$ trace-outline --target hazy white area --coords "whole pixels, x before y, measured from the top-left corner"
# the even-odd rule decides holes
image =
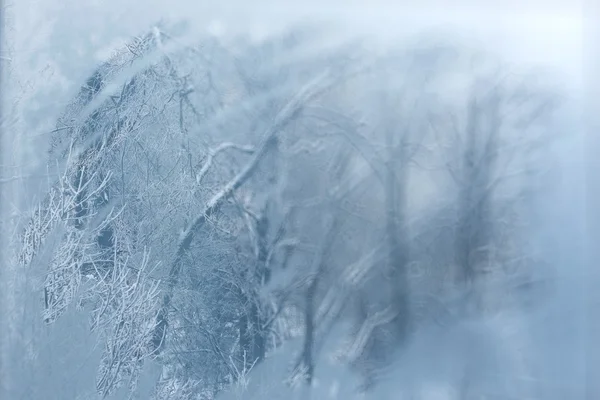
[[[581,117],[583,74],[583,24],[584,7],[581,0],[434,1],[422,0],[417,2],[340,0],[271,1],[129,0],[4,0],[8,10],[7,36],[11,42],[10,79],[0,91],[5,100],[19,97],[19,102],[8,101],[17,121],[14,126],[23,133],[17,140],[5,135],[2,162],[11,168],[11,174],[37,175],[31,186],[43,181],[43,154],[35,149],[44,147],[56,120],[93,70],[133,36],[140,35],[160,19],[188,21],[191,41],[196,33],[206,31],[226,37],[241,35],[258,41],[304,21],[329,24],[337,39],[365,38],[368,45],[383,52],[391,45],[441,39],[491,54],[518,68],[534,67],[564,90],[566,102],[564,124],[568,133],[553,148],[556,165],[550,166],[557,182],[550,196],[537,206],[546,217],[538,229],[546,250],[553,253],[559,286],[553,299],[527,321],[511,315],[503,315],[482,324],[465,325],[446,331],[436,328],[427,329],[410,347],[406,361],[395,366],[394,372],[403,378],[380,387],[377,399],[394,399],[394,384],[422,386],[421,395],[424,400],[453,399],[444,379],[454,374],[452,363],[461,351],[480,351],[483,365],[505,365],[508,356],[499,348],[497,354],[484,353],[492,347],[482,329],[490,330],[514,344],[512,328],[527,331],[531,341],[510,348],[528,347],[535,356],[540,376],[547,380],[546,394],[564,393],[565,399],[584,399],[586,346],[585,342],[584,287],[587,277],[583,262],[584,200],[582,122]],[[51,364],[55,352],[69,351],[62,362],[78,363],[78,368],[68,367],[72,374],[93,375],[98,356],[89,345],[87,357],[79,357],[90,339],[76,312],[70,312],[62,323],[73,323],[72,337],[63,338],[60,331],[49,331],[44,339],[61,345],[40,351],[39,365]],[[241,398],[254,400],[284,397],[278,386],[268,392],[266,383],[279,373],[281,380],[289,359],[275,360],[255,371],[254,389]],[[343,383],[353,378],[331,366],[316,382],[332,382],[313,394],[313,399],[350,398]],[[29,207],[38,199],[12,189],[8,196],[14,203]],[[67,389],[47,386],[85,399],[85,388],[75,385]],[[64,385],[72,378],[59,375],[60,365],[54,365],[52,378]],[[14,292],[25,291],[23,280],[15,279]],[[74,351],[68,340],[76,341],[83,349]],[[491,386],[501,378],[485,377]],[[4,202],[2,211],[5,216],[12,214]],[[34,380],[43,379],[44,372],[38,370]],[[10,308],[24,309],[25,305],[11,303]],[[225,394],[223,399],[238,399],[235,394]],[[424,197],[436,195],[424,187]],[[41,323],[31,322],[33,330],[40,329]],[[436,342],[449,345],[431,349]],[[419,381],[426,371],[428,382]],[[149,377],[158,373],[150,369]]]
[[[289,2],[271,1],[241,2],[237,1],[197,2],[182,0],[169,2],[154,0],[139,2],[131,0],[117,1],[62,1],[51,2],[24,0],[11,5],[17,33],[15,45],[21,55],[53,50],[55,53],[76,52],[73,56],[84,56],[83,52],[102,55],[106,48],[135,34],[162,18],[191,20],[196,30],[217,29],[225,34],[266,35],[301,21],[328,21],[344,30],[349,35],[369,35],[382,44],[397,41],[422,30],[452,32],[476,45],[491,46],[496,51],[509,55],[515,61],[541,63],[567,71],[572,79],[578,79],[581,69],[582,23],[584,12],[582,1],[454,1],[450,8],[445,2],[428,0],[409,5],[398,2],[375,0],[366,4],[361,1],[307,1],[295,4]]]

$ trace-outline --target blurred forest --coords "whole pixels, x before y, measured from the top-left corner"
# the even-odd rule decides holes
[[[233,399],[325,398],[422,399],[574,399],[573,388],[552,381],[561,352],[552,360],[541,355],[562,341],[561,318],[549,311],[561,295],[558,251],[543,233],[549,222],[547,208],[558,181],[556,146],[571,133],[565,122],[565,92],[552,77],[533,69],[520,69],[491,52],[423,36],[383,52],[358,39],[343,40],[319,24],[302,25],[259,40],[243,36],[187,35],[185,25],[162,23],[116,50],[92,72],[55,122],[48,147],[43,153],[44,177],[29,185],[30,207],[13,215],[9,260],[32,293],[18,305],[44,334],[19,345],[31,355],[15,354],[6,360],[34,382],[54,379],[54,384],[14,385],[6,398]],[[78,372],[96,381],[70,384]]]

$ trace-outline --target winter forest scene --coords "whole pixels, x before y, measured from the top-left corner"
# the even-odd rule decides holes
[[[600,252],[591,238],[589,143],[586,139],[585,12],[581,3],[565,1],[348,1],[60,0],[4,0],[0,2],[0,140],[0,400],[34,400],[589,400],[600,399],[600,321],[597,311],[600,279],[593,265]]]

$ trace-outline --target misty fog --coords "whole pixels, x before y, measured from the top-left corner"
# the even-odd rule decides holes
[[[590,11],[578,2],[457,2],[455,6],[432,0],[403,5],[389,1],[219,2],[132,0],[38,2],[2,0],[0,40],[1,155],[0,164],[1,301],[0,398],[5,399],[482,399],[599,399],[596,306],[595,238],[597,213],[595,202],[593,78],[590,74]]]

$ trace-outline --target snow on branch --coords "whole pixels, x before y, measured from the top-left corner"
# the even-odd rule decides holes
[[[206,159],[202,167],[196,176],[196,182],[200,184],[212,165],[215,156],[224,151],[230,149],[234,149],[247,154],[253,154],[255,150],[253,146],[245,145],[240,145],[233,143],[227,142],[221,144],[214,149],[209,149]]]
[[[167,316],[173,295],[173,291],[178,279],[181,268],[181,262],[184,255],[188,250],[195,235],[210,217],[217,212],[223,203],[227,199],[251,177],[271,147],[271,144],[282,131],[301,111],[306,104],[317,96],[333,86],[335,82],[327,71],[302,88],[299,92],[279,113],[272,124],[263,135],[262,139],[252,157],[241,171],[208,201],[206,205],[182,235],[176,251],[174,260],[171,265],[168,277],[168,284],[163,300],[155,335],[155,344],[163,343],[167,328]]]

